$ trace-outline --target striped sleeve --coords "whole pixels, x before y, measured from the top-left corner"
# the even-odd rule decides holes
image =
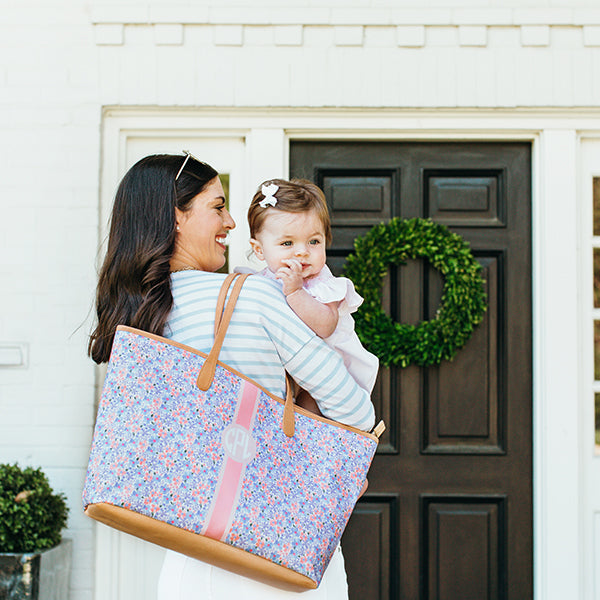
[[[340,356],[328,346],[319,337],[314,337],[305,345],[284,365],[286,369],[302,388],[309,392],[316,401],[322,413],[326,417],[362,430],[369,431],[373,428],[375,421],[375,415],[373,405],[367,392],[357,385],[346,369]]]
[[[277,283],[260,276],[251,276],[245,282],[231,319],[220,354],[220,360],[254,380],[279,397],[285,396],[285,370],[317,401],[324,416],[367,431],[373,427],[375,416],[368,392],[359,387],[346,369],[340,356],[312,332],[289,307]],[[186,271],[173,274],[172,285],[174,304],[165,332],[165,336],[208,353],[213,343],[214,314],[217,296],[224,276],[220,274]]]

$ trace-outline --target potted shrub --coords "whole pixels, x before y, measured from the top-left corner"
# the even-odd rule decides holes
[[[0,600],[67,600],[71,553],[71,540],[62,540],[61,533],[67,522],[68,510],[64,494],[55,494],[42,470],[29,467],[21,468],[17,465],[0,464]]]

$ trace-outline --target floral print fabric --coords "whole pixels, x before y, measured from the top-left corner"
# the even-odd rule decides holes
[[[226,458],[221,434],[232,423],[235,416],[242,378],[218,364],[212,386],[205,393],[196,388],[196,378],[205,358],[191,349],[185,350],[164,339],[155,339],[129,329],[119,329],[116,334],[97,419],[83,498],[84,505],[105,502],[126,508],[196,533],[203,530]],[[318,583],[340,539],[357,499],[377,446],[376,439],[363,433],[296,413],[294,437],[288,439],[282,431],[283,404],[260,390],[251,434],[256,444],[255,455],[242,472],[241,489],[223,541],[310,577]]]

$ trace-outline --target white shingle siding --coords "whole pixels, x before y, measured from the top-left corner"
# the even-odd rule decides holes
[[[93,419],[95,369],[85,355],[96,276],[102,109],[108,106],[163,107],[385,107],[400,108],[592,107],[600,105],[600,11],[593,2],[573,1],[549,8],[546,2],[503,0],[486,9],[479,0],[456,2],[389,0],[305,0],[288,7],[279,0],[212,0],[200,6],[167,2],[34,1],[4,3],[0,28],[0,119],[2,151],[0,163],[0,273],[2,284],[0,344],[21,343],[29,348],[26,368],[0,367],[0,460],[44,466],[55,489],[67,492],[71,509],[68,535],[74,539],[74,569],[71,600],[91,600],[94,580],[92,523],[80,513],[80,497]]]
[[[482,15],[474,12],[463,13],[462,24],[364,25],[333,24],[329,21],[317,24],[258,24],[225,23],[211,24],[134,24],[98,23],[94,27],[103,104],[178,106],[383,106],[406,107],[548,106],[587,105],[600,103],[599,91],[591,85],[600,55],[600,25],[572,25],[562,12],[550,13],[554,25],[539,24],[539,11],[518,13],[523,24],[481,25]],[[501,22],[503,13],[495,12],[492,21]],[[274,81],[267,89],[259,82]],[[399,86],[399,68],[404,75]],[[515,87],[515,79],[524,83]]]

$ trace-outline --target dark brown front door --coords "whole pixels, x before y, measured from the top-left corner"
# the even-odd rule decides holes
[[[474,255],[483,266],[489,302],[486,318],[454,360],[433,368],[381,369],[373,398],[378,415],[388,425],[369,475],[370,488],[356,508],[343,539],[351,600],[530,600],[532,596],[532,426],[530,145],[520,143],[293,142],[291,146],[290,176],[310,178],[324,188],[332,215],[334,240],[329,252],[329,265],[339,273],[356,237],[365,234],[373,225],[391,218],[431,217],[469,240]],[[442,286],[438,273],[422,261],[412,261],[403,267],[391,268],[384,289],[384,305],[395,320],[410,323],[434,317]]]

